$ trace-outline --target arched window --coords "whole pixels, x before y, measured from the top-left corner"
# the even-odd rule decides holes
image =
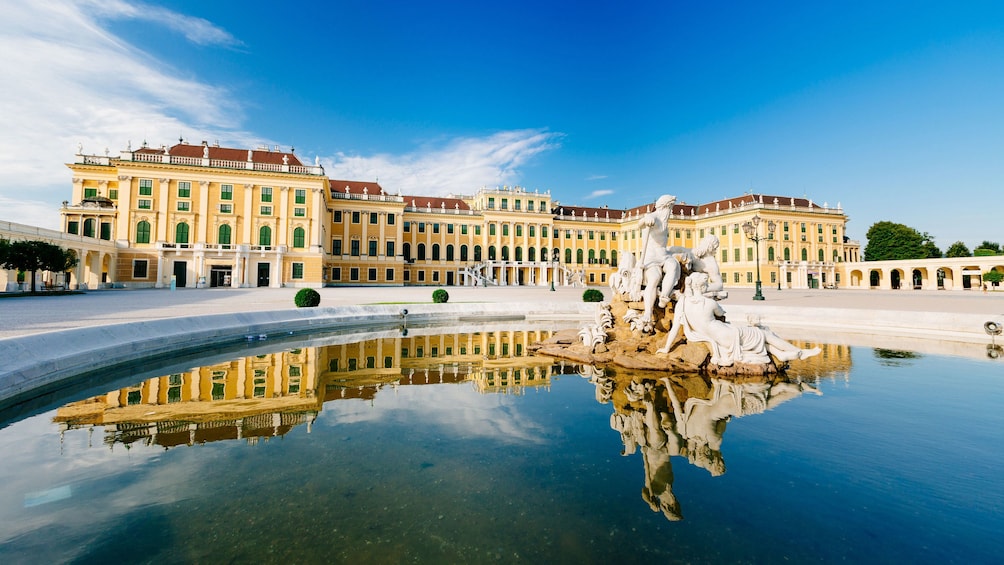
[[[790,261],[790,250],[789,248],[785,248],[784,251],[784,261]]]
[[[614,267],[618,266],[617,265],[617,251],[615,250],[611,250],[611,265]]]
[[[460,250],[460,260],[465,262],[468,261],[468,246],[466,245],[461,245]]]
[[[515,227],[515,233],[516,237],[521,237],[523,236],[523,232],[522,225],[518,223]]]
[[[548,247],[541,247],[540,252],[540,260],[544,262],[549,261]]]
[[[807,261],[807,258],[808,254],[807,249],[803,248],[801,251],[801,260],[803,261]]]
[[[488,261],[492,261],[496,259],[496,247],[494,246],[489,246],[488,251]]]
[[[536,251],[534,247],[529,247],[528,250],[528,261],[531,262],[535,262],[536,260],[535,251]]]
[[[262,226],[259,231],[259,246],[271,246],[272,237],[271,230],[270,226]]]
[[[482,247],[479,245],[475,245],[474,250],[474,262],[478,262],[482,261]]]
[[[588,263],[590,264],[594,264],[595,262],[595,250],[591,249],[588,252]]]
[[[229,246],[231,243],[232,230],[230,224],[221,224],[218,229],[218,243],[221,245],[225,245]]]
[[[522,259],[522,247],[518,246],[514,248],[514,260],[518,262],[523,260]]]
[[[599,259],[600,257],[600,262],[601,264],[606,262],[606,250],[600,250]]]
[[[768,247],[768,258],[767,256],[768,261],[774,261],[775,257],[775,251],[773,247]]]
[[[180,222],[176,227],[175,242],[181,244],[185,244],[189,243],[189,225],[184,222]]]
[[[818,252],[818,260],[821,262],[825,260],[824,257],[825,257],[823,249],[819,249]]]
[[[446,250],[446,260],[449,261],[453,261],[455,260],[454,255],[454,247],[451,243],[451,245],[447,245]]]
[[[440,245],[438,244],[433,244],[432,247],[432,260],[436,261],[440,260]]]
[[[582,249],[578,249],[576,252],[576,263],[578,264],[582,264],[583,262],[584,253]]]
[[[143,220],[138,222],[136,228],[136,243],[150,243],[151,226],[148,221]]]
[[[508,261],[510,259],[509,248],[508,246],[503,246],[501,249],[502,260],[504,261]]]
[[[83,235],[86,237],[96,237],[96,223],[95,219],[86,219],[84,222],[83,231]]]
[[[403,256],[405,261],[407,262],[411,260],[411,244],[407,242],[403,244]]]
[[[426,260],[426,247],[424,243],[419,243],[417,247],[417,260]]]
[[[305,248],[305,231],[303,227],[298,227],[294,229],[293,236],[293,248]]]
[[[565,251],[565,257],[564,262],[567,264],[571,264],[572,260],[572,249],[570,248],[566,248]]]

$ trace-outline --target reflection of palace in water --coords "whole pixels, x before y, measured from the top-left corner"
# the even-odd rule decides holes
[[[850,367],[850,350],[848,346],[826,344],[821,355],[792,363],[787,374],[756,377],[740,377],[727,379],[709,378],[700,375],[641,372],[612,375],[587,367],[582,374],[596,386],[596,398],[602,403],[612,403],[611,427],[621,434],[625,456],[641,451],[645,473],[645,483],[641,495],[654,511],[661,511],[670,521],[682,520],[683,514],[673,491],[672,456],[680,457],[716,476],[726,473],[721,449],[726,425],[732,418],[761,413],[808,392],[820,394],[815,385],[820,379],[845,377]]]
[[[527,346],[550,336],[551,331],[489,331],[458,334],[381,338],[357,343],[304,348],[248,357],[154,378],[59,408],[54,419],[63,430],[102,427],[105,432],[104,444],[131,444],[136,441],[168,447],[242,438],[251,443],[283,434],[304,423],[308,430],[325,402],[341,399],[372,399],[382,387],[469,382],[481,393],[521,394],[525,387],[549,386],[552,374],[564,370],[550,358],[526,357]]]

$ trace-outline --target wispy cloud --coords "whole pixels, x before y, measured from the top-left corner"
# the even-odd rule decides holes
[[[485,137],[471,137],[457,138],[441,144],[428,144],[412,152],[400,155],[381,154],[370,156],[338,154],[326,160],[326,171],[331,178],[368,180],[377,178],[382,185],[395,192],[440,196],[451,194],[469,194],[481,186],[511,184],[519,181],[520,175],[519,168],[535,156],[560,146],[561,134],[539,129],[525,129],[499,132]]]
[[[608,196],[615,193],[613,190],[596,190],[591,192],[588,196],[584,198],[588,200],[606,196]]]
[[[153,21],[150,10],[157,12],[163,24],[183,32],[192,42],[236,46],[240,42],[210,23],[157,7],[126,4],[118,0],[108,2],[52,0],[45,2],[19,2],[4,6],[4,16],[0,21],[0,52],[18,55],[0,57],[0,76],[4,76],[4,87],[0,91],[0,106],[3,110],[5,135],[0,138],[0,196],[7,196],[2,217],[45,227],[57,227],[56,204],[66,198],[70,174],[61,164],[70,161],[79,142],[87,153],[102,153],[110,142],[114,153],[141,135],[152,141],[173,139],[181,132],[203,139],[251,139],[255,137],[237,130],[244,116],[223,88],[184,78],[134,45],[127,44],[103,27],[107,19],[127,17]],[[41,202],[51,203],[52,210],[39,216]]]
[[[158,6],[118,0],[85,0],[81,2],[90,12],[101,18],[137,20],[163,26],[186,37],[190,41],[199,45],[214,45],[228,47],[240,47],[244,44],[225,30],[204,19],[185,15]]]
[[[608,176],[606,175],[591,175],[587,177],[583,180],[590,181],[602,180],[608,178]]]

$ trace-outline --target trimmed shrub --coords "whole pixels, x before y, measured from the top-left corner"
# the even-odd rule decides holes
[[[446,303],[449,299],[449,295],[447,291],[443,289],[436,289],[432,294],[432,298],[434,303]]]
[[[583,292],[582,298],[584,302],[601,302],[605,299],[602,291],[595,289],[588,289]]]
[[[297,292],[294,298],[295,305],[298,307],[315,307],[319,305],[320,301],[320,294],[315,290],[311,288],[303,288]]]

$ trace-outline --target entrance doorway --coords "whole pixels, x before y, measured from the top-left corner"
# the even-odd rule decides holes
[[[173,275],[174,273],[177,288],[182,288],[187,286],[187,262],[183,261],[175,261],[173,264]]]
[[[227,287],[231,286],[232,278],[232,266],[211,266],[210,275],[210,287]]]
[[[455,273],[451,271],[447,271],[446,276],[446,285],[448,286],[452,286],[456,283],[454,277]]]
[[[257,279],[257,287],[265,287],[269,286],[270,280],[270,263],[257,263],[257,270],[258,274]]]

